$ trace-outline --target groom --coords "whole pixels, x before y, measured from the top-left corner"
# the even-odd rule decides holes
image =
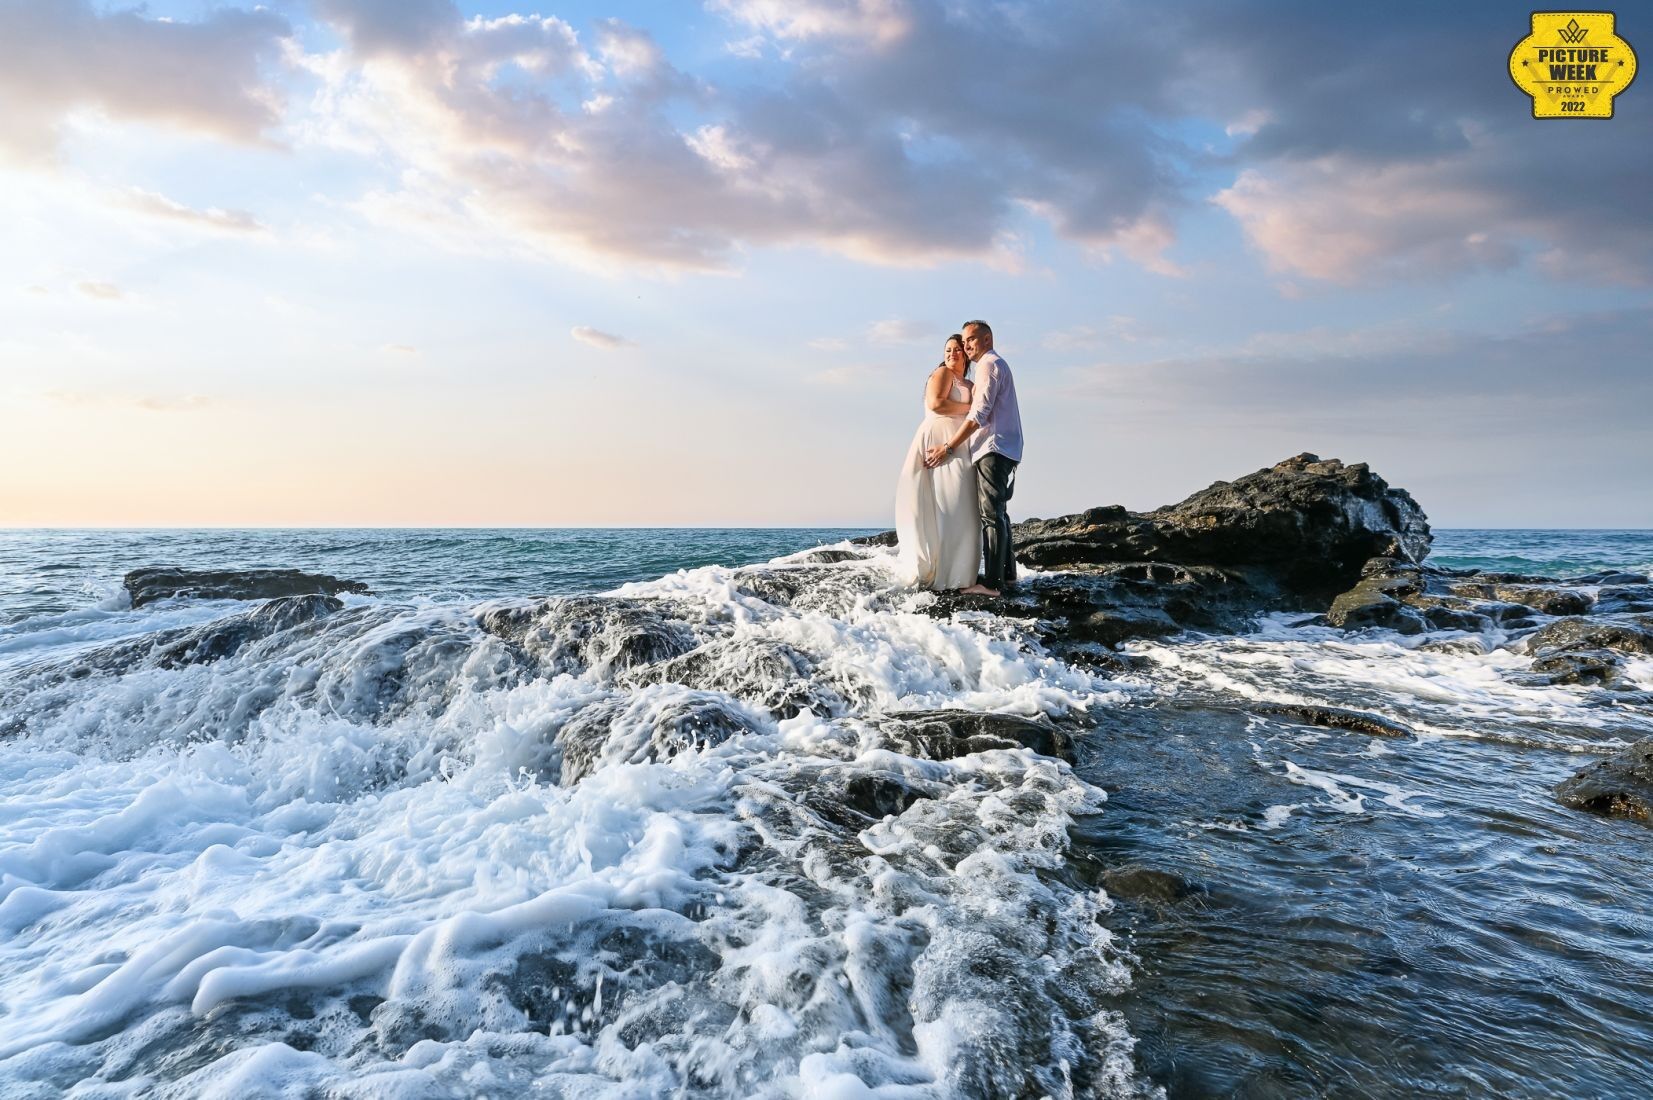
[[[1022,456],[1022,430],[1013,378],[1008,363],[993,350],[993,334],[986,321],[968,321],[962,329],[966,354],[976,366],[974,393],[968,417],[948,444],[927,449],[925,465],[934,468],[957,447],[969,439],[968,453],[976,468],[985,565],[983,580],[962,592],[995,596],[1014,585],[1016,579],[1010,522],[1005,508],[1013,492],[1014,475]]]

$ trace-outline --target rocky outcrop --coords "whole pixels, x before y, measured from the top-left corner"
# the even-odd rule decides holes
[[[1606,649],[1628,654],[1653,655],[1653,615],[1634,615],[1602,619],[1574,617],[1560,619],[1533,633],[1527,641],[1530,651]]]
[[[1364,564],[1359,582],[1336,597],[1327,613],[1328,624],[1350,630],[1380,627],[1414,635],[1424,630],[1484,631],[1497,627],[1507,632],[1537,630],[1525,644],[1530,650],[1615,648],[1631,652],[1653,652],[1640,646],[1653,646],[1653,632],[1641,621],[1653,616],[1620,613],[1625,606],[1640,606],[1617,593],[1638,591],[1640,586],[1602,586],[1581,578],[1571,580],[1504,573],[1438,569],[1411,561],[1381,556]],[[1561,620],[1539,628],[1549,616],[1565,616]]]
[[[1116,506],[1048,520],[1028,520],[1014,528],[1018,559],[1044,569],[1123,562],[1159,562],[1228,568],[1304,601],[1323,603],[1352,584],[1366,560],[1381,556],[1420,562],[1429,552],[1431,536],[1425,515],[1405,490],[1393,489],[1363,463],[1349,464],[1304,453],[1230,482],[1218,482],[1178,503],[1139,515]]]
[[[1574,808],[1607,815],[1626,817],[1646,822],[1653,821],[1653,739],[1645,739],[1634,744],[1618,755],[1590,764],[1555,788],[1556,797],[1564,804]]]
[[[1366,466],[1301,454],[1230,482],[1218,482],[1178,503],[1140,514],[1114,505],[1051,519],[1029,519],[1013,527],[1017,560],[1040,571],[1028,574],[1011,598],[992,601],[943,592],[928,610],[938,616],[989,605],[997,614],[1034,621],[1056,649],[1069,655],[1079,647],[1109,647],[1132,638],[1164,636],[1187,630],[1224,631],[1242,628],[1259,614],[1271,611],[1325,611],[1332,599],[1360,581],[1362,567],[1375,557],[1414,565],[1428,554],[1431,536],[1425,515],[1406,491],[1392,488]],[[893,531],[854,540],[866,545],[893,545]]]
[[[366,594],[370,591],[366,583],[320,574],[307,573],[294,569],[192,570],[175,567],[146,567],[127,572],[123,581],[134,608],[168,598],[260,600],[286,596],[335,595],[342,593]]]

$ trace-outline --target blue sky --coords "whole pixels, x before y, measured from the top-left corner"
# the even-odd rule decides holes
[[[253,7],[0,0],[0,195],[10,247],[0,252],[0,463],[0,524],[884,525],[927,372],[963,319],[988,317],[1017,376],[1030,441],[1012,515],[1051,515],[1111,502],[1147,509],[1304,450],[1370,464],[1446,526],[1653,526],[1647,410],[1653,395],[1653,114],[1645,87],[1623,93],[1612,122],[1536,121],[1503,69],[1527,16],[1492,3],[1385,10],[1306,4],[930,3],[919,0],[824,0],[456,6],[444,0],[321,0]],[[1434,61],[1405,67],[1419,26],[1429,26]],[[1619,32],[1637,46],[1653,37],[1626,11]]]

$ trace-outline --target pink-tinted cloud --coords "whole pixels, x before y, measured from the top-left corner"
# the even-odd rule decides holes
[[[201,209],[194,208],[158,193],[133,188],[127,198],[128,204],[135,210],[152,216],[228,233],[255,233],[267,230],[250,212],[212,207]]]
[[[756,85],[715,87],[676,68],[647,30],[608,20],[598,23],[588,47],[561,21],[519,18],[464,20],[442,5],[420,5],[415,32],[391,35],[378,0],[328,0],[321,9],[354,43],[356,64],[330,67],[333,138],[401,158],[413,168],[407,195],[378,197],[378,211],[442,211],[446,217],[596,260],[708,270],[728,266],[750,245],[806,244],[882,264],[925,266],[960,257],[1005,261],[1005,233],[1020,212],[1035,208],[1062,233],[1091,247],[1120,249],[1150,264],[1172,242],[1169,146],[1154,142],[1096,67],[1083,35],[1052,35],[1021,20],[903,0],[841,4],[726,4],[720,9],[735,27],[801,52]],[[992,87],[964,80],[958,59],[997,45],[1028,45],[1027,57],[1009,48],[1006,78]],[[1079,4],[1053,13],[1094,37],[1108,23]]]
[[[142,9],[103,11],[86,0],[0,0],[0,153],[37,161],[52,158],[61,124],[72,111],[91,108],[113,118],[165,123],[241,142],[258,142],[280,117],[280,99],[261,71],[290,30],[285,20],[268,11],[221,8],[194,22],[149,18]]]
[[[610,351],[636,347],[635,342],[624,337],[586,326],[574,326],[570,334],[575,340],[600,350]]]

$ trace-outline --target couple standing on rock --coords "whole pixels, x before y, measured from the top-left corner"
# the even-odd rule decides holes
[[[911,584],[995,596],[1016,583],[1010,520],[1006,510],[1022,455],[1023,437],[1016,392],[1009,364],[994,351],[992,330],[986,322],[974,319],[945,341],[943,361],[930,375],[925,392],[925,415],[904,461],[897,484],[896,527],[902,571]],[[986,559],[979,579],[976,567]]]

